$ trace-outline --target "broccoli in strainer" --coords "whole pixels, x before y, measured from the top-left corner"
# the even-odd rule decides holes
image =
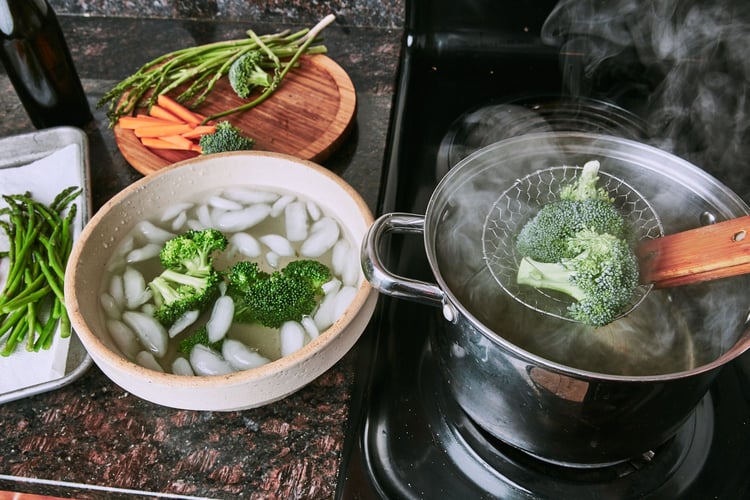
[[[603,326],[615,320],[629,304],[639,284],[639,268],[637,260],[628,240],[628,229],[625,218],[614,205],[606,190],[597,186],[599,162],[589,162],[584,167],[581,174],[571,183],[561,186],[558,200],[543,206],[537,214],[523,226],[516,239],[516,249],[522,257],[516,279],[518,284],[557,291],[572,297],[575,301],[568,309],[568,314],[572,319],[594,326]]]

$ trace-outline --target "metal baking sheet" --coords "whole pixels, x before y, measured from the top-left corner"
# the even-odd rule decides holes
[[[80,185],[82,192],[78,208],[84,225],[89,219],[92,211],[88,139],[83,130],[72,127],[55,127],[34,132],[0,139],[0,169],[20,167],[46,157],[67,146],[74,144],[79,148],[79,157],[81,161],[78,167],[78,178],[70,180],[69,185]],[[60,378],[3,393],[0,393],[0,404],[56,389],[70,383],[80,377],[92,365],[92,360],[74,331],[70,339],[64,375]]]

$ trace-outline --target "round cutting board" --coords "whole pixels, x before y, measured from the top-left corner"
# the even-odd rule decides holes
[[[218,120],[227,120],[255,140],[254,149],[288,154],[301,159],[319,162],[327,158],[339,145],[349,130],[353,120],[356,106],[356,94],[349,75],[336,63],[324,54],[300,57],[298,67],[293,68],[286,76],[277,90],[266,101],[249,110],[227,116]],[[115,125],[113,130],[118,147],[125,158],[135,169],[145,175],[152,173],[173,163],[197,156],[196,152],[151,149],[144,147],[133,132]],[[207,116],[242,104],[246,102],[235,94],[226,78],[221,78],[197,111]]]

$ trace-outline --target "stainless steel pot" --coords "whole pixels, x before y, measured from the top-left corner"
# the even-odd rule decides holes
[[[601,161],[601,170],[626,180],[648,199],[662,220],[666,234],[750,213],[750,209],[737,195],[698,167],[654,147],[619,138],[579,133],[552,133],[521,136],[493,144],[464,159],[443,178],[431,196],[425,215],[390,213],[377,219],[363,242],[362,263],[369,282],[382,293],[443,308],[443,327],[431,334],[431,343],[448,387],[459,404],[476,423],[499,439],[546,460],[565,464],[602,465],[635,457],[666,442],[689,417],[721,367],[750,348],[748,284],[747,276],[652,292],[633,313],[598,330],[538,313],[513,300],[496,284],[483,260],[481,240],[483,220],[498,196],[521,175],[555,165],[581,165],[592,158]],[[436,283],[422,282],[390,273],[379,253],[384,235],[391,232],[423,234],[425,249]]]

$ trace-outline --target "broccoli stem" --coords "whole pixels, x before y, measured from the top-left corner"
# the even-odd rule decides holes
[[[163,302],[168,304],[174,302],[179,299],[179,295],[175,291],[167,282],[163,277],[159,276],[150,281],[149,285],[155,293],[153,296],[157,306],[161,306]]]
[[[162,272],[160,276],[165,279],[180,284],[190,286],[197,289],[204,289],[207,283],[207,278],[193,276],[174,271],[175,270],[167,269]]]
[[[579,287],[571,282],[573,272],[565,267],[563,263],[542,263],[526,257],[520,261],[517,276],[517,283],[525,285],[557,291],[568,295],[579,301],[584,300],[587,294]]]

